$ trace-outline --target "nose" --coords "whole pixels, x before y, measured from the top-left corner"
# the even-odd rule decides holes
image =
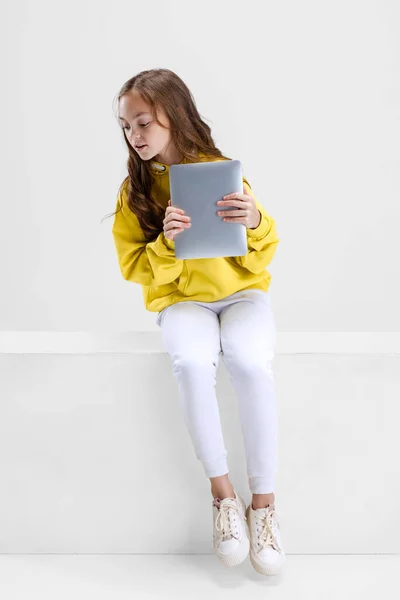
[[[136,131],[131,127],[130,126],[129,131],[125,132],[130,135],[127,135],[128,139],[133,143],[135,143],[141,140],[141,133],[140,131]]]

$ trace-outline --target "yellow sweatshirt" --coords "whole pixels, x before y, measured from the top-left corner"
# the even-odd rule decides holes
[[[246,228],[248,252],[245,256],[195,259],[177,259],[174,252],[175,242],[165,237],[163,231],[152,241],[146,242],[137,217],[129,208],[127,202],[127,180],[118,195],[116,211],[122,205],[122,209],[115,214],[112,231],[121,273],[125,280],[141,284],[145,308],[149,311],[157,312],[174,303],[188,300],[208,302],[219,300],[240,290],[255,288],[267,291],[272,277],[266,269],[273,257],[279,240],[274,219],[270,216],[256,198],[256,205],[261,214],[260,224],[254,229]],[[154,177],[152,194],[166,209],[170,198],[169,181],[169,166],[152,159],[151,164]],[[243,176],[243,182],[249,186],[248,193],[255,198],[247,179]],[[207,160],[225,160],[227,159],[211,157]],[[200,154],[203,160],[206,155]]]

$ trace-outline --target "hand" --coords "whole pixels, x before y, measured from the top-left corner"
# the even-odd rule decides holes
[[[172,240],[176,237],[176,235],[183,231],[183,229],[191,226],[190,222],[190,217],[184,215],[184,211],[176,207],[171,206],[171,199],[169,199],[168,204],[165,215],[165,219],[163,221],[164,227],[163,229],[165,237]]]
[[[219,215],[229,214],[229,217],[224,217],[223,221],[241,223],[245,224],[248,229],[255,229],[260,224],[262,216],[256,205],[255,198],[248,193],[247,193],[249,189],[246,183],[243,183],[243,193],[237,193],[237,192],[224,196],[224,199],[217,202],[218,206],[234,206],[238,207],[238,210],[216,212]]]

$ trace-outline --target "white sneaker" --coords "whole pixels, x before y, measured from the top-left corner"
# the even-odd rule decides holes
[[[235,498],[214,499],[212,504],[213,512],[213,544],[215,552],[223,564],[228,567],[233,567],[243,562],[246,558],[249,552],[250,543],[245,523],[246,519],[246,505],[242,498],[234,490]]]
[[[282,566],[286,559],[286,556],[281,543],[279,518],[275,509],[275,505],[270,505],[265,508],[253,509],[251,502],[246,511],[247,522],[250,534],[250,558],[252,565],[257,572],[264,575],[278,575],[282,570]]]

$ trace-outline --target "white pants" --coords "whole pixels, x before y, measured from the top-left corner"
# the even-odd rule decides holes
[[[270,293],[261,290],[251,289],[235,293],[221,300],[212,302],[184,301],[173,304],[158,312],[157,323],[161,328],[163,343],[172,360],[174,374],[178,383],[179,402],[192,440],[197,458],[202,462],[206,476],[210,478],[228,473],[227,456],[222,433],[219,410],[215,389],[217,367],[221,352],[237,397],[245,451],[250,492],[254,494],[264,494],[274,492],[277,466],[277,416],[274,379],[272,364],[275,349],[276,333],[275,321],[270,302]]]

